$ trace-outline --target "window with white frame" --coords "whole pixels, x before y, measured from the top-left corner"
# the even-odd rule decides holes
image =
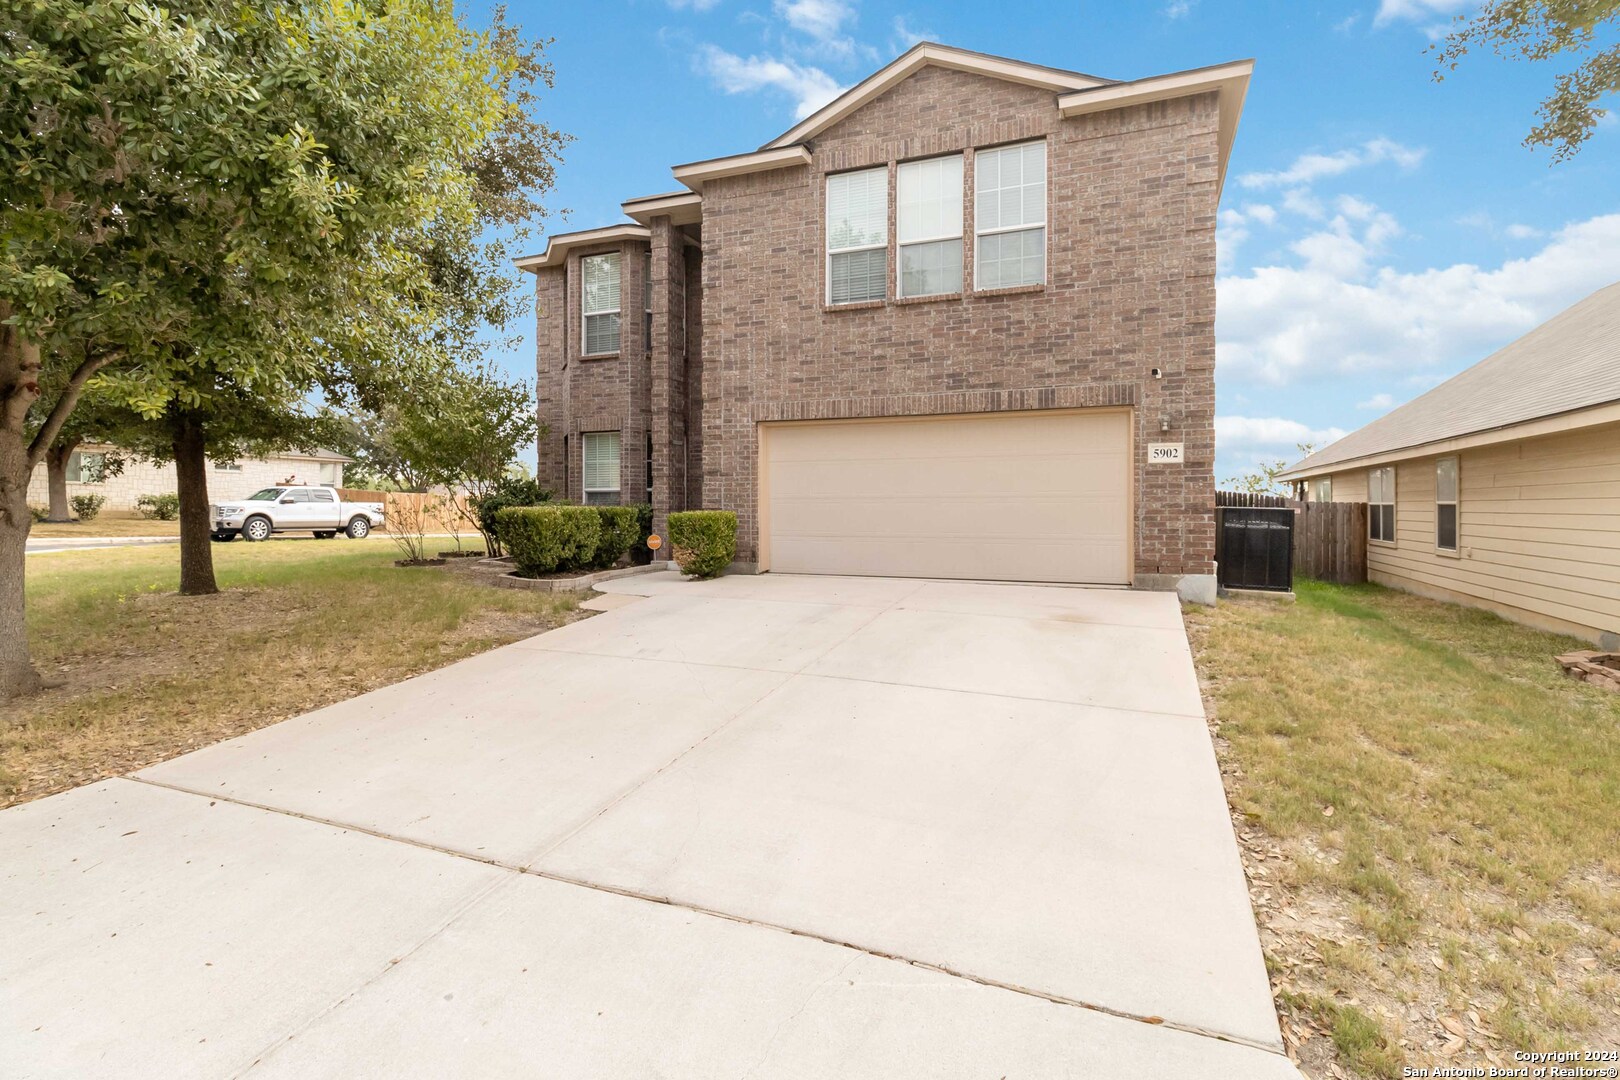
[[[333,462],[323,462],[318,465],[319,483],[323,485],[338,486],[341,480],[341,463]]]
[[[960,155],[901,164],[897,171],[897,236],[899,247],[898,295],[902,298],[957,293],[962,290],[963,230],[962,208],[963,160]]]
[[[1457,457],[1440,458],[1436,465],[1436,546],[1441,550],[1454,551],[1458,550],[1458,519],[1459,465]]]
[[[620,501],[620,432],[587,432],[582,436],[583,452],[583,502],[589,505],[617,505]]]
[[[1373,540],[1395,543],[1395,470],[1392,466],[1368,470],[1369,538]]]
[[[213,470],[217,472],[236,473],[242,472],[242,466],[240,462],[215,461],[213,464]]]
[[[581,260],[583,331],[583,355],[597,355],[617,353],[620,348],[620,320],[621,296],[620,255],[615,253],[585,257]]]
[[[107,470],[105,453],[91,452],[72,452],[69,457],[65,472],[70,481],[85,484],[99,484],[105,482]]]
[[[886,299],[887,291],[887,167],[828,176],[826,190],[826,225],[828,302],[835,305]]]
[[[1332,501],[1332,478],[1324,477],[1312,481],[1311,496],[1311,501],[1319,503],[1328,503]]]
[[[1044,283],[1045,277],[1046,209],[1046,143],[1034,142],[976,152],[975,159],[975,288],[985,290]]]

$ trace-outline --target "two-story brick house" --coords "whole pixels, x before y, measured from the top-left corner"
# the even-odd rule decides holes
[[[1219,195],[1252,64],[1243,62],[1124,83],[923,43],[757,151],[675,167],[684,191],[626,201],[629,223],[552,237],[544,254],[518,261],[537,276],[540,479],[575,501],[652,502],[660,526],[670,510],[709,506],[738,512],[739,561],[761,571],[1056,581],[1175,588],[1191,598],[1213,598],[1215,222]]]

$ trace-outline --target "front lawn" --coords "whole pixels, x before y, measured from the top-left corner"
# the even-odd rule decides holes
[[[1372,586],[1340,587],[1301,582],[1296,605],[1247,599],[1187,613],[1286,1037],[1311,1076],[1401,1077],[1403,1067],[1518,1065],[1513,1051],[1620,1050],[1620,695],[1563,677],[1551,657],[1577,644],[1481,613]]]
[[[177,596],[178,548],[169,545],[28,556],[29,632],[41,674],[64,685],[9,707],[0,719],[0,807],[152,763],[399,680],[561,624],[575,617],[577,596],[492,588],[447,569],[396,569],[396,547],[381,541],[353,542],[343,540],[219,545],[213,551],[222,593],[206,597]]]
[[[67,522],[33,522],[29,535],[31,539],[88,538],[105,537],[179,537],[179,522],[147,519],[133,513],[104,511],[89,521],[74,520]]]

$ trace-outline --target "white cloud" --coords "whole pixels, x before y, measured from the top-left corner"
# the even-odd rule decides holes
[[[1505,231],[1510,238],[1520,240],[1538,238],[1546,234],[1541,230],[1525,224],[1510,224]]]
[[[1277,219],[1277,212],[1272,206],[1265,204],[1245,204],[1242,209],[1243,215],[1248,219],[1269,226],[1274,224]]]
[[[831,75],[819,68],[769,56],[740,57],[713,45],[702,45],[699,51],[699,67],[727,93],[742,93],[771,88],[787,92],[794,100],[796,118],[802,119],[830,101],[845,89]]]
[[[1271,172],[1255,172],[1244,174],[1238,179],[1243,186],[1251,189],[1305,185],[1322,178],[1340,175],[1354,169],[1391,161],[1403,169],[1415,168],[1427,153],[1425,149],[1408,147],[1387,138],[1376,138],[1354,147],[1328,154],[1312,153],[1301,155],[1285,169]]]
[[[902,52],[924,41],[937,41],[938,37],[932,30],[924,29],[915,29],[908,24],[904,16],[897,16],[893,19],[894,51]]]
[[[1366,400],[1357,403],[1355,408],[1365,410],[1385,411],[1395,406],[1395,401],[1392,395],[1388,393],[1379,393]]]
[[[1292,461],[1298,458],[1297,446],[1310,444],[1318,449],[1343,437],[1347,432],[1339,427],[1315,428],[1296,420],[1274,417],[1216,416],[1215,421],[1217,452],[1224,458],[1245,460],[1251,462],[1285,457]]]
[[[676,10],[690,10],[698,12],[705,12],[711,10],[719,4],[720,0],[667,0],[668,6]]]
[[[1375,26],[1382,26],[1395,21],[1421,21],[1455,14],[1470,6],[1472,0],[1382,0],[1373,22]]]
[[[1196,0],[1172,0],[1163,11],[1167,18],[1177,20],[1185,17],[1191,12]]]
[[[829,40],[841,36],[843,24],[854,17],[854,9],[842,0],[775,0],[773,9],[795,29],[819,40]]]
[[[1335,225],[1294,245],[1304,265],[1260,267],[1218,280],[1219,303],[1217,359],[1224,377],[1281,385],[1329,375],[1398,372],[1424,380],[1436,369],[1454,370],[1476,360],[1598,288],[1620,278],[1620,213],[1570,224],[1559,231],[1534,254],[1489,269],[1467,263],[1412,272],[1371,266],[1371,257],[1395,223],[1378,219],[1360,232]]]

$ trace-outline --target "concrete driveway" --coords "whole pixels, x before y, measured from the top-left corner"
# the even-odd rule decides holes
[[[141,772],[0,813],[0,1075],[15,1076],[990,1077],[1290,1078],[1178,607],[1167,594],[939,582],[763,576],[692,583],[658,572],[603,587],[633,600],[616,610]]]

